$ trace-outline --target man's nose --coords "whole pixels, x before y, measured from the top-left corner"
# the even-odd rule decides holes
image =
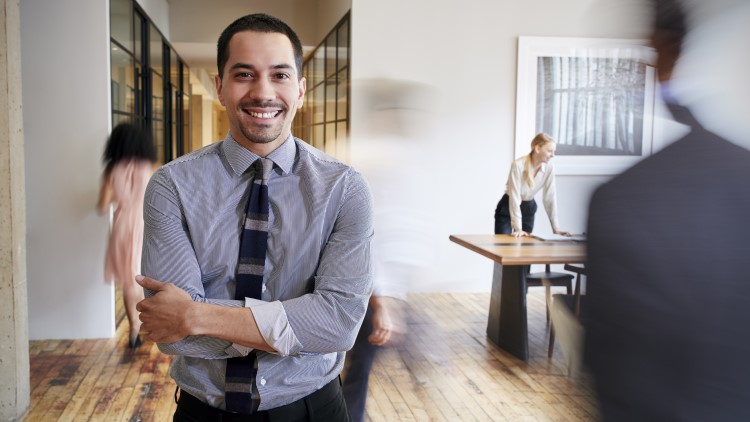
[[[248,94],[252,99],[257,100],[265,101],[274,99],[276,95],[274,90],[273,85],[267,78],[260,78],[252,85],[252,89],[249,90]]]

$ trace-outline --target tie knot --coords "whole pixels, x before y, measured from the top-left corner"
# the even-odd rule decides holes
[[[265,185],[269,179],[270,175],[273,168],[273,161],[269,159],[265,158],[258,158],[253,164],[253,166],[256,176],[261,178]]]

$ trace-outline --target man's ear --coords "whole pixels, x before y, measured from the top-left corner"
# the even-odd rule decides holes
[[[215,84],[217,95],[221,104],[224,105],[224,100],[222,92],[222,80],[220,76],[221,75],[216,75],[215,78]]]
[[[298,99],[299,107],[301,107],[304,102],[304,96],[306,92],[306,78],[302,77],[299,82],[299,92]]]

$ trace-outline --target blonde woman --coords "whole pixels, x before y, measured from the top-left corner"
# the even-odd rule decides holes
[[[551,224],[554,234],[570,235],[570,233],[559,229],[557,215],[554,168],[551,161],[555,154],[556,143],[550,136],[544,133],[538,133],[531,142],[531,150],[529,154],[517,159],[512,163],[505,189],[505,193],[497,205],[495,213],[495,234],[511,234],[516,237],[527,236],[532,232],[537,205],[534,197],[539,190],[543,189],[543,203]]]

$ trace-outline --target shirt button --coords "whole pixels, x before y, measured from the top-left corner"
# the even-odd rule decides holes
[[[263,386],[265,386],[266,382],[267,381],[263,378],[260,379],[260,384]]]

